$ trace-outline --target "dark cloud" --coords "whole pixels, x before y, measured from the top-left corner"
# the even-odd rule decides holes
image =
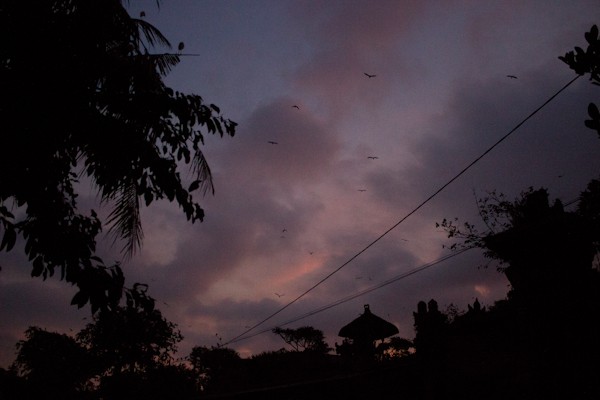
[[[412,314],[418,301],[435,298],[443,309],[452,303],[463,309],[477,297],[486,306],[505,296],[508,282],[494,268],[478,269],[486,260],[474,250],[354,298],[359,293],[449,254],[441,245],[450,243],[435,223],[446,217],[479,222],[474,199],[495,188],[512,198],[529,186],[549,188],[551,195],[570,201],[599,170],[597,135],[583,126],[588,102],[597,100],[597,89],[582,78],[458,180],[369,248],[365,247],[397,223],[575,75],[556,57],[583,42],[583,33],[589,26],[590,1],[549,4],[513,2],[511,8],[490,3],[466,7],[460,3],[333,1],[315,7],[313,2],[214,5],[201,11],[195,1],[160,8],[162,12],[146,14],[171,37],[205,56],[185,59],[169,80],[179,89],[201,94],[241,125],[235,138],[207,138],[205,152],[214,174],[216,194],[199,200],[206,213],[205,221],[191,225],[174,205],[158,202],[143,211],[145,241],[140,253],[123,265],[128,283],[146,282],[166,318],[178,324],[185,337],[179,351],[183,356],[195,345],[212,345],[231,339],[279,309],[353,258],[358,256],[316,288],[250,334],[294,320],[289,326],[311,325],[323,330],[330,344],[340,340],[338,330],[360,314],[367,303],[376,314],[397,324],[403,337],[413,337]],[[84,313],[68,306],[73,291],[64,282],[32,280],[26,258],[2,253],[0,279],[0,350],[4,355],[30,324],[64,332],[80,329]],[[285,346],[277,336],[267,332],[234,344],[244,356]],[[103,258],[108,262],[123,258],[107,239],[100,244]],[[82,208],[96,208],[96,198],[82,196]],[[369,80],[363,72],[378,74]]]

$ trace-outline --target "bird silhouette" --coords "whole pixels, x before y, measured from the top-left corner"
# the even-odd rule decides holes
[[[144,11],[141,11],[140,14],[140,18],[144,18],[146,15]]]
[[[368,77],[368,78],[372,78],[377,76],[374,74],[369,74],[365,72],[364,75]]]
[[[287,232],[287,229],[284,228],[282,231],[283,233]]]
[[[180,42],[178,46],[178,50],[181,51],[183,50],[185,46],[183,42]]]
[[[269,144],[273,144],[274,145],[278,144],[278,142],[272,141],[268,141]]]
[[[292,108],[300,109],[301,108],[297,105],[293,105]]]
[[[284,296],[285,294],[274,293],[276,296],[280,298]]]
[[[517,76],[511,75],[505,75],[509,78],[514,79],[518,79]]]
[[[366,192],[366,189],[358,189],[359,192]]]
[[[375,160],[379,158],[380,157],[374,156],[369,156],[366,158],[370,159]]]

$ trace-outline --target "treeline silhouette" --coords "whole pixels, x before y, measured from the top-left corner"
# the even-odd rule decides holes
[[[249,399],[277,396],[300,398],[357,398],[372,397],[492,399],[597,398],[600,394],[600,275],[597,256],[600,245],[600,180],[593,180],[581,195],[575,211],[566,211],[560,201],[550,202],[546,189],[529,190],[512,202],[494,194],[479,203],[489,230],[480,235],[471,224],[458,225],[445,220],[441,225],[462,245],[482,247],[511,284],[506,297],[485,308],[476,300],[463,311],[454,306],[442,311],[434,299],[419,302],[414,313],[415,340],[396,337],[384,340],[370,335],[366,346],[364,335],[347,338],[332,351],[320,330],[310,327],[272,330],[291,348],[265,352],[245,359],[231,348],[196,346],[185,359],[176,360],[173,355],[182,336],[175,325],[164,318],[142,286],[138,286],[127,304],[114,310],[99,312],[92,322],[74,336],[51,332],[35,327],[26,330],[26,338],[18,343],[16,361],[0,374],[0,394],[3,399],[41,398],[56,399],[183,399],[199,397]],[[371,314],[367,305],[363,316]]]

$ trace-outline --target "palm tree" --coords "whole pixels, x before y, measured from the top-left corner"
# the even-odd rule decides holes
[[[105,291],[97,281],[115,286],[112,297],[118,297],[118,281],[122,279],[118,266],[109,273],[101,259],[94,257],[96,237],[103,224],[93,211],[88,215],[82,214],[77,206],[76,182],[83,176],[89,177],[96,186],[101,200],[113,208],[106,221],[116,240],[124,240],[123,252],[128,258],[141,246],[143,237],[140,215],[141,200],[146,205],[163,198],[177,202],[190,222],[203,219],[204,211],[191,195],[196,189],[203,194],[214,191],[210,168],[200,148],[206,133],[234,136],[236,123],[221,116],[219,108],[212,104],[206,105],[199,95],[176,92],[164,84],[163,79],[180,60],[181,54],[154,51],[158,48],[171,49],[171,44],[160,31],[145,20],[132,18],[119,0],[92,2],[84,0],[44,0],[33,6],[19,0],[7,0],[0,9],[0,29],[6,43],[0,50],[0,115],[5,125],[1,143],[5,153],[0,159],[0,230],[3,234],[0,249],[11,250],[19,233],[26,240],[25,251],[33,263],[32,275],[48,277],[59,267],[63,279],[79,286],[82,293],[75,302],[80,306],[88,301],[102,305]],[[185,185],[181,177],[181,167],[191,168],[193,179]],[[32,37],[39,40],[33,48],[27,40]],[[10,207],[18,210],[16,218]]]

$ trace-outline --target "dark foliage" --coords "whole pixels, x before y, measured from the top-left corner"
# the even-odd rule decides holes
[[[305,326],[294,329],[292,328],[283,328],[277,327],[271,331],[281,337],[287,345],[288,344],[295,352],[302,351],[320,353],[324,354],[328,353],[331,349],[325,341],[325,338],[323,332],[310,326]]]
[[[159,366],[170,364],[177,345],[182,339],[180,332],[176,329],[176,325],[166,320],[158,309],[147,309],[131,307],[119,307],[110,311],[100,311],[95,318],[94,322],[86,326],[76,337],[101,363],[104,371],[112,375],[128,372],[132,373],[149,371]]]
[[[559,59],[566,63],[570,68],[580,75],[590,74],[590,81],[596,85],[600,85],[600,44],[599,31],[597,26],[593,25],[589,32],[584,35],[587,42],[586,51],[580,47],[576,46],[573,51],[567,52],[564,56],[560,56]],[[585,121],[585,125],[589,128],[595,130],[600,136],[600,112],[594,103],[590,103],[588,107],[588,112],[590,119]]]
[[[100,372],[95,359],[87,352],[85,348],[73,338],[64,334],[54,333],[35,327],[30,327],[25,333],[26,339],[21,341],[17,345],[18,355],[11,368],[15,374],[23,378],[31,395],[42,395],[46,398],[57,399],[79,398],[87,388],[90,377]]]
[[[466,314],[458,316],[443,328],[427,329],[436,341],[426,340],[421,329],[426,314],[420,310],[415,316],[417,354],[425,355],[440,368],[434,380],[442,385],[440,389],[448,396],[450,390],[458,390],[454,395],[467,393],[485,395],[485,386],[495,385],[502,397],[521,395],[531,399],[547,396],[590,398],[600,393],[600,382],[595,374],[600,362],[600,273],[594,261],[598,254],[600,238],[599,181],[593,180],[582,194],[576,211],[566,211],[559,200],[550,203],[546,189],[530,190],[513,202],[508,202],[501,196],[492,196],[496,201],[483,201],[484,209],[480,212],[490,231],[480,234],[472,224],[464,224],[465,229],[447,221],[441,223],[451,237],[466,240],[458,246],[478,246],[485,250],[488,257],[502,261],[502,270],[512,286],[507,299],[486,312],[474,304]],[[452,388],[451,381],[465,375],[476,377],[470,387]],[[469,367],[473,361],[486,368],[477,370]]]
[[[100,311],[94,318],[94,322],[89,324],[74,337],[31,327],[25,332],[26,338],[17,344],[17,357],[10,369],[1,375],[0,391],[6,399],[46,398],[51,399],[162,399],[170,398],[185,399],[197,398],[200,392],[196,370],[172,359],[177,344],[182,338],[175,325],[164,318],[158,310],[148,305],[148,297],[143,301],[138,301],[145,296],[145,291],[123,307],[109,311]]]
[[[237,387],[243,382],[245,374],[242,367],[242,360],[238,353],[232,349],[224,347],[217,347],[195,346],[188,357],[199,384],[204,391],[210,392],[221,391],[231,389],[234,382]]]
[[[77,202],[77,182],[83,175],[93,181],[103,202],[111,204],[113,208],[107,222],[115,236],[126,240],[125,251],[130,256],[143,241],[139,208],[161,198],[177,202],[189,221],[203,220],[204,211],[192,196],[192,191],[209,192],[214,191],[209,167],[201,149],[205,134],[234,135],[236,124],[221,116],[218,106],[203,103],[201,96],[177,92],[163,84],[163,78],[180,60],[179,54],[151,53],[156,46],[170,48],[170,43],[157,29],[144,20],[130,17],[119,0],[96,1],[78,0],[42,0],[33,4],[17,0],[6,0],[0,7],[0,34],[4,38],[0,50],[0,117],[3,122],[2,147],[4,151],[0,161],[0,250],[11,250],[20,236],[24,239],[24,249],[32,264],[32,276],[47,278],[59,270],[61,278],[78,286],[79,291],[72,302],[80,307],[90,302],[93,310],[114,307],[121,295],[123,276],[118,265],[107,267],[95,254],[97,237],[103,226],[95,211],[79,210]],[[182,165],[189,166],[193,175],[191,183],[184,183],[180,171]]]

